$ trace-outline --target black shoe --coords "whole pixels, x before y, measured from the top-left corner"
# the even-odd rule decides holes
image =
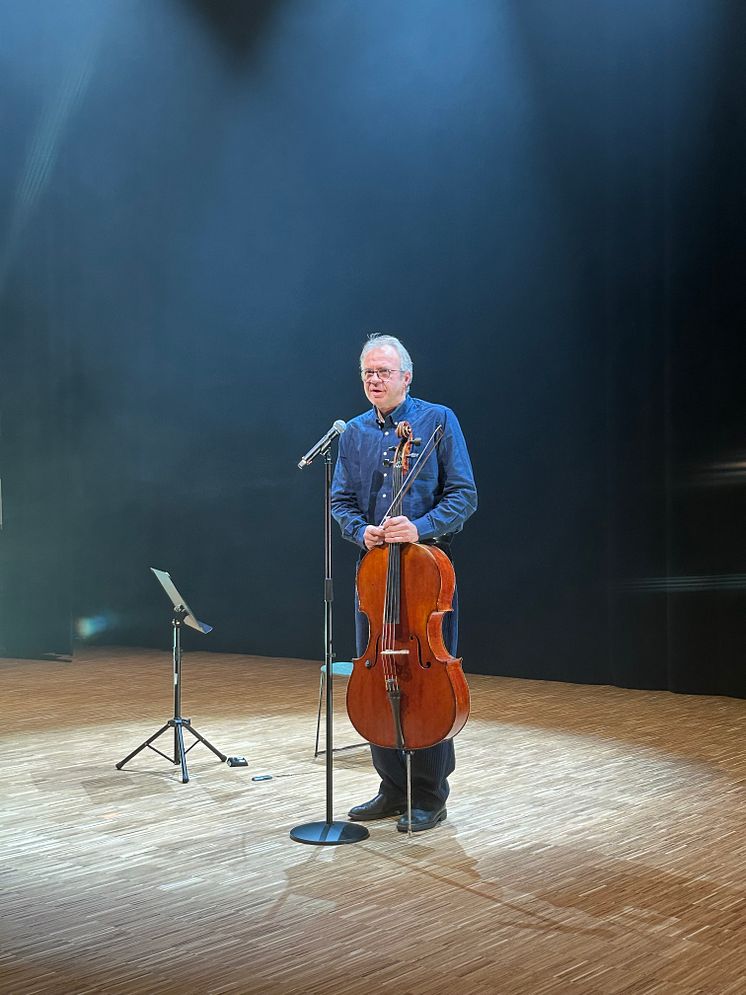
[[[379,793],[370,801],[354,807],[348,813],[350,819],[354,821],[368,821],[386,818],[403,813],[406,809],[405,802],[397,802]]]
[[[412,822],[411,827],[413,833],[425,831],[433,828],[441,822],[445,820],[447,816],[447,810],[445,807],[434,811],[412,808]],[[397,830],[400,832],[409,832],[409,821],[406,813],[397,821]]]

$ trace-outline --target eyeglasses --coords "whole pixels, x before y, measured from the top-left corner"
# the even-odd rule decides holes
[[[376,376],[382,381],[388,381],[393,373],[402,372],[401,370],[395,370],[387,368],[382,368],[378,369],[365,369],[361,370],[361,379],[365,382],[369,382]]]

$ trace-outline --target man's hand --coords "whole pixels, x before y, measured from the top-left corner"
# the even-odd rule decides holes
[[[368,525],[365,530],[364,535],[364,542],[367,550],[369,550],[375,547],[384,545],[384,529],[372,525]]]
[[[417,542],[419,537],[417,528],[406,516],[398,516],[385,520],[382,531],[384,541],[388,543],[398,543]]]

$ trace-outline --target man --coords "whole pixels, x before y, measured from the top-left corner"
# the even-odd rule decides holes
[[[389,543],[434,542],[450,555],[450,541],[477,507],[477,494],[466,444],[457,418],[449,408],[409,397],[413,371],[411,357],[400,341],[390,335],[371,335],[362,350],[360,361],[364,391],[373,408],[351,420],[340,440],[332,491],[332,512],[346,538],[366,550]],[[446,802],[449,792],[448,777],[456,767],[453,740],[446,740],[431,748],[415,751],[412,757],[412,832],[428,831],[446,818]],[[390,518],[380,525],[392,501],[391,470],[387,463],[398,441],[394,428],[401,419],[410,423],[415,437],[423,439],[423,448],[438,424],[445,430],[438,448],[403,499],[403,515]],[[372,800],[351,809],[349,818],[362,822],[401,814],[396,829],[407,832],[405,759],[401,751],[371,745],[373,764],[381,779],[379,792]],[[458,605],[454,595],[453,611],[444,615],[443,640],[452,655],[456,655]],[[356,610],[357,657],[362,656],[368,641],[367,616]]]

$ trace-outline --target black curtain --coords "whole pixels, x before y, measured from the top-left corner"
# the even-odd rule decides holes
[[[565,0],[379,2],[371,6],[328,0],[252,4],[190,0],[82,0],[55,8],[8,2],[0,7],[0,61],[7,95],[0,191],[4,238],[0,295],[2,334],[2,653],[29,656],[69,652],[70,632],[92,643],[169,645],[168,605],[147,567],[167,568],[213,631],[199,647],[271,655],[322,657],[322,473],[296,470],[297,459],[336,418],[349,418],[365,407],[355,365],[365,333],[382,329],[402,337],[415,359],[413,394],[453,406],[467,435],[480,491],[480,509],[455,545],[466,671],[743,696],[743,526],[744,460],[742,232],[745,7],[729,0]],[[351,653],[354,549],[337,541],[335,640],[341,657]]]

